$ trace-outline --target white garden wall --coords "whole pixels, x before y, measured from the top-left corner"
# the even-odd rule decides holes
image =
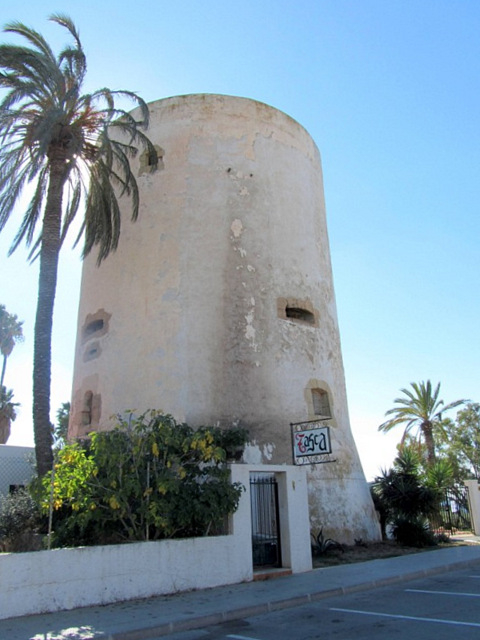
[[[252,466],[239,464],[231,467],[232,481],[242,483],[245,487],[237,512],[232,516],[231,535],[138,543],[23,553],[0,554],[0,619],[43,612],[49,612],[191,590],[249,581],[253,580],[249,475],[253,471],[269,471],[278,477],[282,534],[282,564],[294,573],[311,569],[306,475],[304,469],[288,466]]]
[[[238,540],[233,536],[223,536],[178,540],[171,540],[71,549],[63,549],[17,554],[0,555],[0,619],[48,611],[54,611],[188,590],[218,586],[252,579],[252,570],[250,564],[245,562],[246,548],[243,553],[237,548]]]
[[[478,479],[474,479],[470,480],[465,480],[464,483],[468,490],[470,511],[473,531],[477,536],[480,535],[480,487]]]

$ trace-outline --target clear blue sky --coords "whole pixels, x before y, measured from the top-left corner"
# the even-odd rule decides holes
[[[368,479],[392,461],[399,436],[386,436],[376,431],[401,388],[420,380],[440,381],[446,402],[462,397],[480,401],[478,368],[480,361],[479,335],[480,137],[480,3],[476,0],[248,0],[235,4],[214,0],[59,1],[17,0],[16,4],[0,2],[0,23],[18,19],[41,31],[55,47],[67,42],[62,30],[45,19],[58,11],[68,13],[78,25],[89,62],[88,90],[103,87],[135,90],[148,102],[172,95],[202,92],[243,96],[266,102],[298,120],[314,138],[322,155],[329,233],[352,428]],[[37,269],[26,264],[25,252],[5,257],[19,220],[13,220],[0,237],[0,302],[25,321],[25,343],[16,347],[8,364],[6,382],[23,406],[14,425],[10,444],[31,444],[31,366]],[[54,328],[54,369],[52,409],[69,399],[81,262],[67,242],[62,258]]]

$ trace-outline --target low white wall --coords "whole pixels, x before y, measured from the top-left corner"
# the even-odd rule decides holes
[[[206,588],[249,581],[253,580],[250,495],[250,473],[262,471],[276,474],[279,487],[279,503],[282,543],[282,566],[290,568],[293,573],[308,571],[312,568],[310,545],[306,474],[303,468],[288,466],[255,466],[236,464],[230,466],[232,481],[242,483],[245,488],[238,509],[231,519],[230,527],[232,534],[224,536],[171,540],[21,553],[0,554],[0,619],[37,613],[56,611],[190,590]]]
[[[238,546],[241,542],[236,535],[135,543],[129,544],[54,550],[28,553],[0,555],[0,619],[42,612],[63,610],[97,604],[104,604],[119,601],[248,581],[252,579],[251,562],[245,562],[245,553],[251,552],[250,538],[246,549]]]
[[[480,488],[479,481],[476,479],[472,480],[468,480],[464,481],[464,483],[468,489],[470,512],[472,524],[472,528],[475,535],[480,535]]]

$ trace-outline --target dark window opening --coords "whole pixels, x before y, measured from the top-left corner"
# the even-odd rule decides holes
[[[158,164],[159,160],[159,158],[158,153],[154,150],[147,154],[147,160],[146,164],[148,167],[152,167],[156,168]]]
[[[100,345],[98,341],[89,342],[85,351],[83,358],[84,362],[91,360],[100,356],[101,350]]]
[[[102,319],[96,319],[87,324],[84,330],[84,337],[88,337],[101,330],[104,328],[104,320]]]
[[[314,314],[310,311],[306,309],[298,307],[287,306],[285,309],[285,313],[286,317],[293,320],[298,320],[310,324],[315,324],[315,318]]]
[[[313,409],[314,415],[326,417],[331,417],[331,412],[328,394],[325,390],[321,389],[312,389],[312,393]]]
[[[140,161],[140,175],[146,172],[152,173],[158,169],[164,169],[164,164],[163,160],[165,155],[165,151],[160,147],[158,145],[154,145],[154,148],[149,150],[145,150],[141,155],[139,159]]]
[[[83,406],[82,413],[82,422],[83,426],[88,426],[91,424],[92,420],[93,391],[87,391],[84,396]]]

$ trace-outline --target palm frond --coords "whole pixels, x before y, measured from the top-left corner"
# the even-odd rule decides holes
[[[433,428],[441,419],[441,413],[466,402],[462,399],[445,405],[443,400],[439,399],[440,389],[440,383],[433,389],[431,382],[427,379],[427,382],[411,383],[411,388],[400,389],[403,395],[394,400],[395,406],[387,411],[385,416],[393,416],[378,427],[379,431],[387,432],[399,425],[404,426],[403,442],[410,430],[416,427],[424,439],[427,446],[430,461],[433,462],[435,455],[433,435]]]
[[[39,51],[43,54],[46,59],[55,60],[55,57],[48,43],[40,33],[18,21],[8,23],[4,28],[5,33],[14,33],[23,37],[28,41]]]
[[[60,238],[60,244],[62,244],[68,232],[71,223],[74,219],[78,211],[81,200],[82,190],[81,186],[81,182],[77,182],[73,187],[72,193],[69,199],[65,214],[63,220],[62,228]]]
[[[138,152],[138,148],[146,149],[151,158],[156,158],[155,146],[141,129],[148,127],[150,109],[135,92],[102,88],[90,94],[80,93],[87,68],[86,58],[76,26],[68,16],[62,13],[54,13],[49,19],[68,31],[74,41],[62,49],[57,57],[41,34],[18,21],[7,24],[6,31],[20,36],[25,43],[0,45],[0,87],[7,90],[0,104],[0,141],[2,148],[0,155],[0,231],[5,224],[15,204],[27,183],[34,182],[35,190],[12,245],[12,251],[23,241],[37,253],[41,243],[42,233],[34,242],[35,229],[40,223],[47,196],[47,188],[51,175],[48,168],[55,151],[69,158],[64,177],[64,195],[66,203],[63,212],[60,239],[62,243],[83,201],[86,217],[79,233],[85,233],[84,256],[94,247],[99,247],[99,262],[117,247],[120,232],[121,216],[118,200],[127,196],[130,200],[132,221],[137,219],[139,208],[139,196],[137,183],[129,162]],[[127,99],[137,108],[132,113],[117,107],[116,102]],[[85,186],[83,174],[90,174],[90,186]],[[84,200],[80,194],[89,193]]]

